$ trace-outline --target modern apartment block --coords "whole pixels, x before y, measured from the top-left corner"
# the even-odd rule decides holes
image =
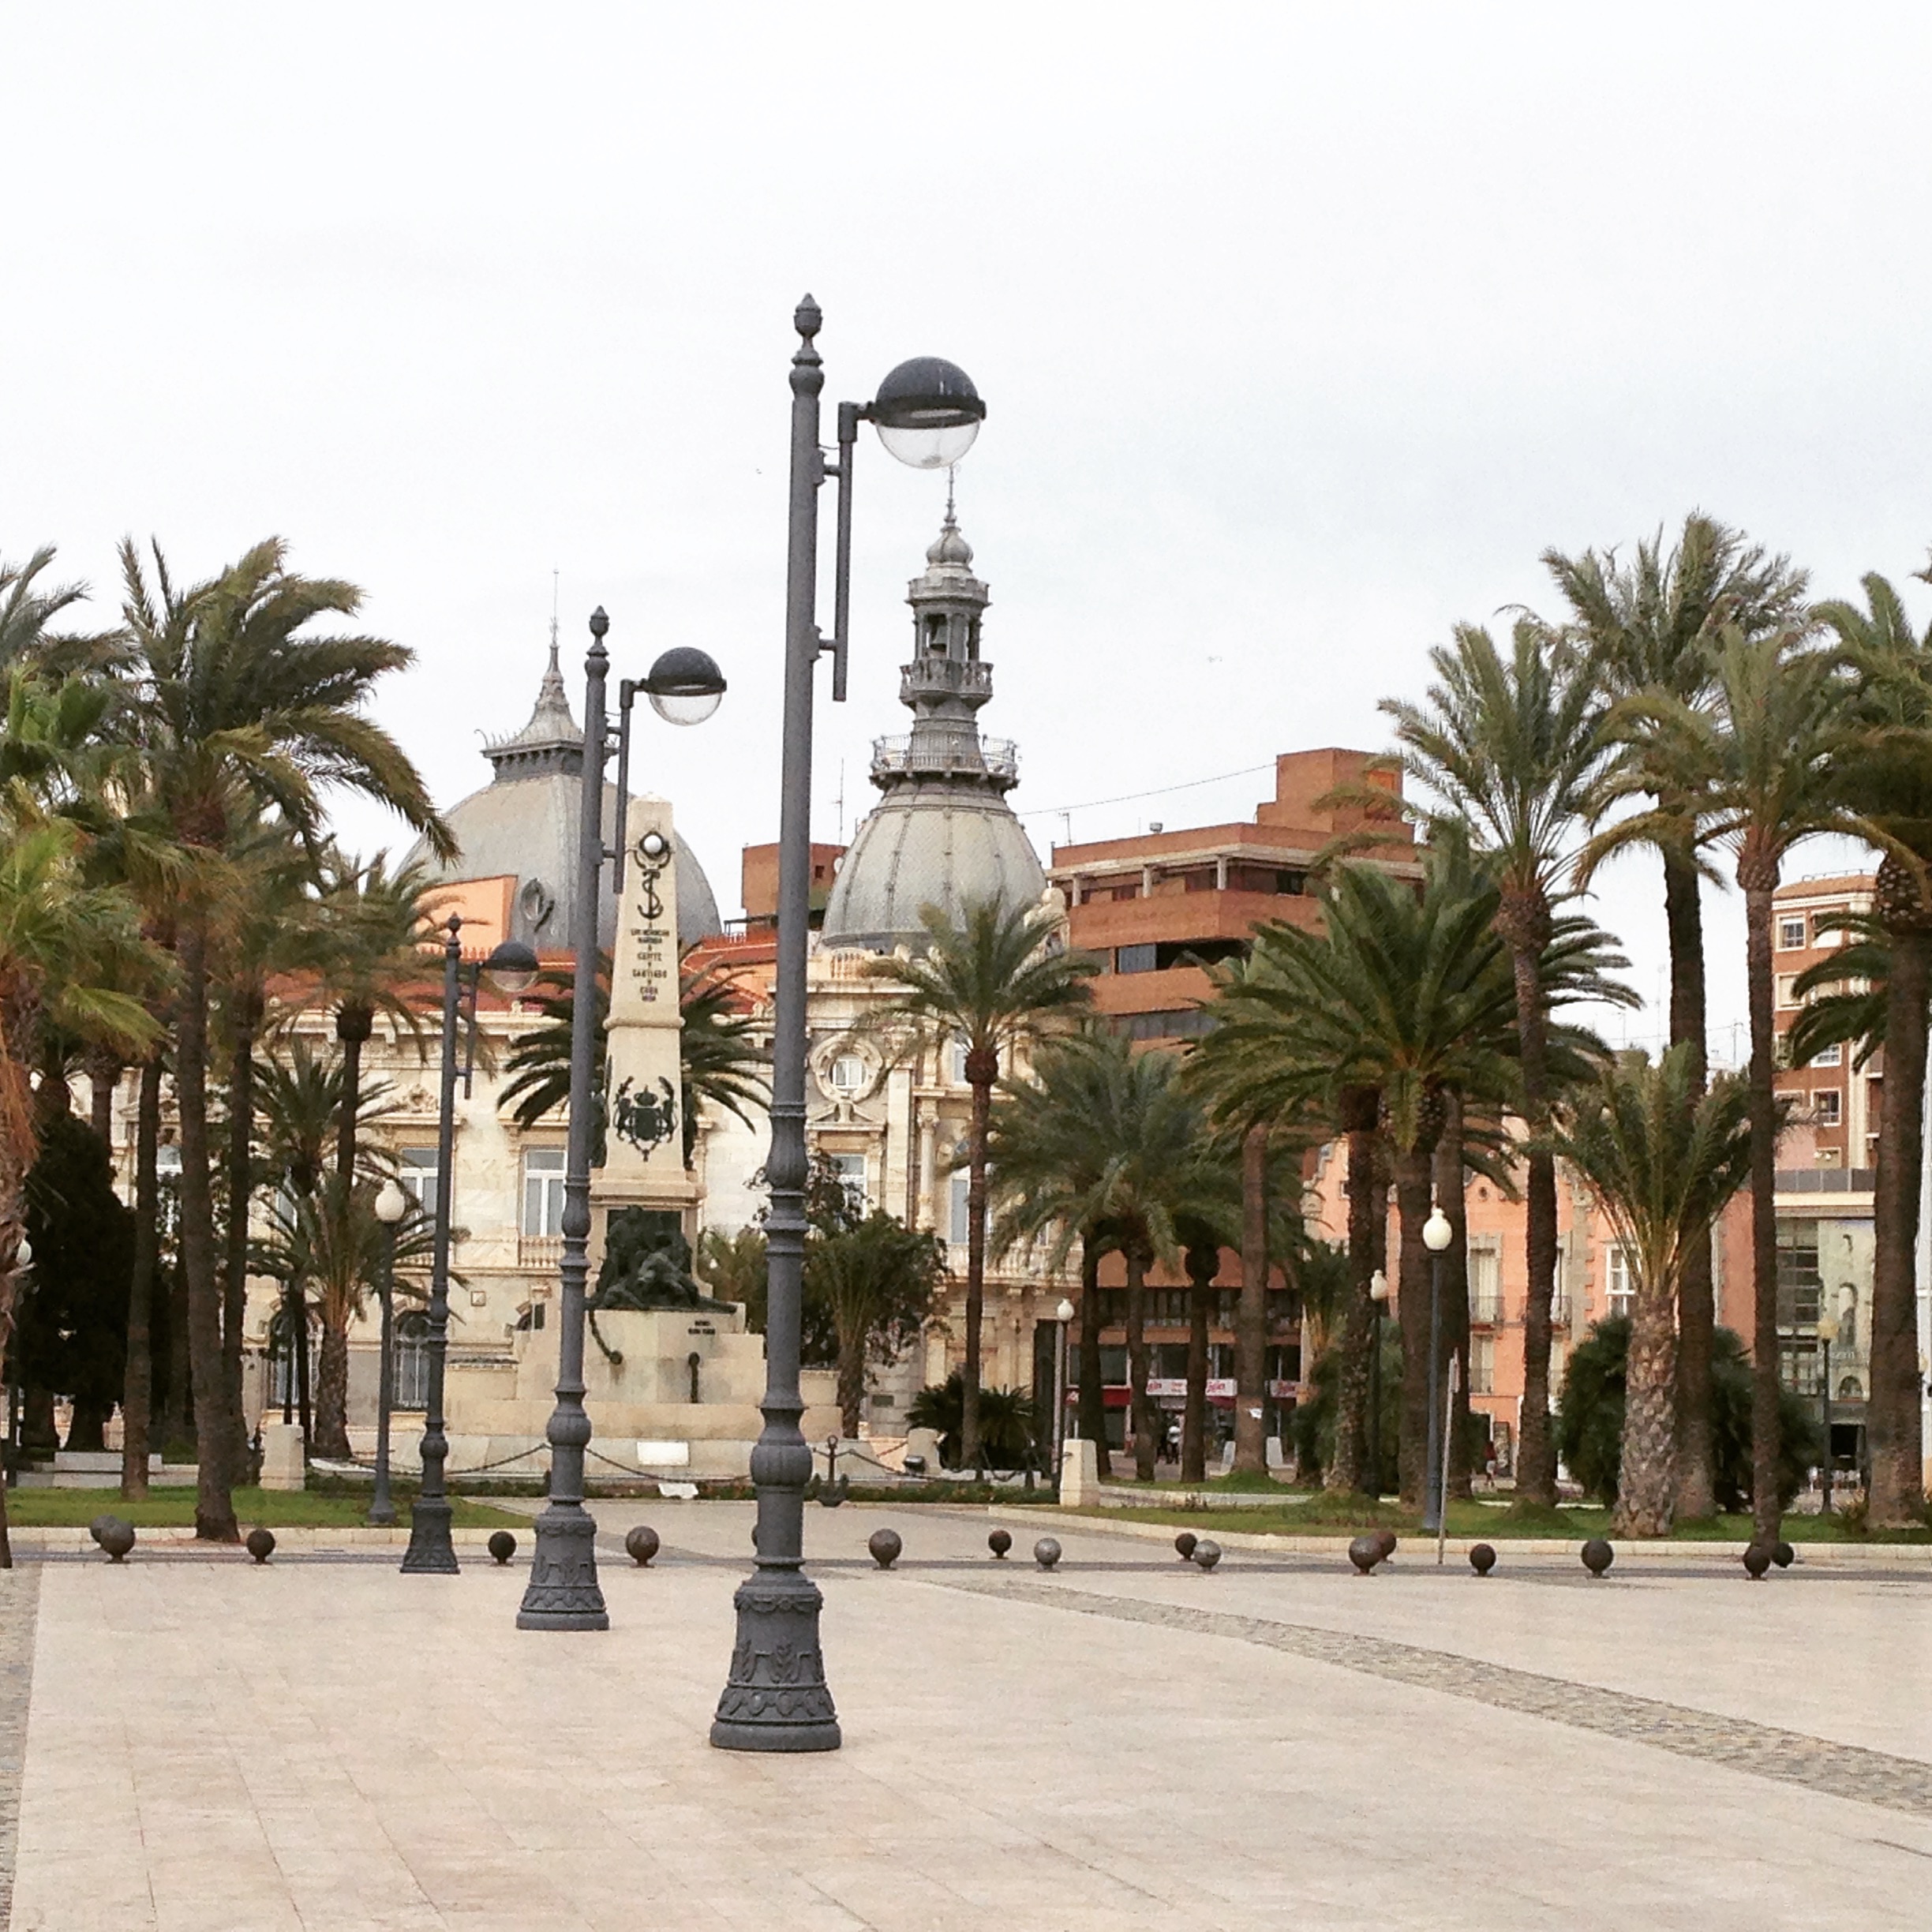
[[[1197,1006],[1212,990],[1207,966],[1245,953],[1256,927],[1274,920],[1312,928],[1320,917],[1312,870],[1316,856],[1338,839],[1357,833],[1386,843],[1368,848],[1397,869],[1420,874],[1411,829],[1395,808],[1401,794],[1400,773],[1365,752],[1331,748],[1282,754],[1276,758],[1275,798],[1260,803],[1252,819],[1170,831],[1159,823],[1133,837],[1054,847],[1046,875],[1067,899],[1070,944],[1099,958],[1103,975],[1094,985],[1097,1009],[1136,1040],[1178,1039],[1201,1032],[1208,1022]],[[1391,804],[1329,802],[1332,793],[1387,792]]]

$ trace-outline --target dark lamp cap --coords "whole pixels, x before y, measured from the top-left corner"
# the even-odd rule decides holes
[[[984,421],[987,410],[971,380],[957,365],[938,357],[919,357],[900,363],[882,382],[869,411],[872,421],[889,429],[945,428]]]

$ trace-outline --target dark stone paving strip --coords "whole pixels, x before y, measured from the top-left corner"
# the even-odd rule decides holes
[[[1115,1597],[1013,1578],[935,1581],[935,1586],[1017,1601],[1046,1601],[1056,1608],[1230,1638],[1274,1649],[1361,1673],[1505,1709],[1916,1817],[1932,1818],[1932,1764],[1700,1710],[1382,1638]]]
[[[17,1850],[18,1818],[41,1574],[36,1566],[0,1572],[0,1932],[9,1926]]]

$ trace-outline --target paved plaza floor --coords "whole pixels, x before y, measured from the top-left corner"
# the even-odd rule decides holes
[[[564,1637],[514,1629],[529,1538],[507,1571],[473,1562],[459,1578],[401,1577],[390,1558],[79,1559],[23,1563],[0,1586],[0,1866],[13,1863],[12,1932],[586,1932],[647,1928],[1098,1932],[1099,1928],[1604,1928],[1924,1927],[1932,1911],[1932,1576],[1798,1570],[1754,1586],[1720,1552],[1709,1566],[1624,1564],[1595,1584],[1571,1561],[1511,1556],[1485,1581],[1413,1548],[1368,1580],[1331,1558],[1230,1556],[1209,1576],[1155,1546],[1039,1516],[1002,1564],[987,1554],[987,1519],[968,1511],[811,1509],[807,1527],[826,1598],[824,1649],[847,1740],[838,1754],[784,1759],[716,1752],[706,1739],[732,1643],[731,1594],[750,1555],[748,1505],[601,1505],[610,1632]],[[902,1567],[880,1574],[864,1560],[867,1535],[888,1521],[905,1537]],[[630,1566],[616,1539],[641,1518],[666,1543],[650,1571]],[[1027,1560],[1034,1535],[1052,1530],[1067,1553],[1051,1576]]]

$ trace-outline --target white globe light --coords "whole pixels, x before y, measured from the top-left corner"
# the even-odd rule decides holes
[[[1069,1299],[1063,1298],[1059,1303],[1056,1310],[1056,1316],[1058,1321],[1062,1324],[1070,1323],[1076,1313],[1075,1306]]]
[[[408,1196],[393,1178],[386,1178],[374,1201],[373,1210],[379,1221],[388,1226],[394,1226],[402,1219],[407,1212],[410,1203]]]
[[[1433,1208],[1422,1231],[1425,1245],[1432,1252],[1440,1252],[1447,1249],[1453,1237],[1452,1225],[1437,1204]]]

